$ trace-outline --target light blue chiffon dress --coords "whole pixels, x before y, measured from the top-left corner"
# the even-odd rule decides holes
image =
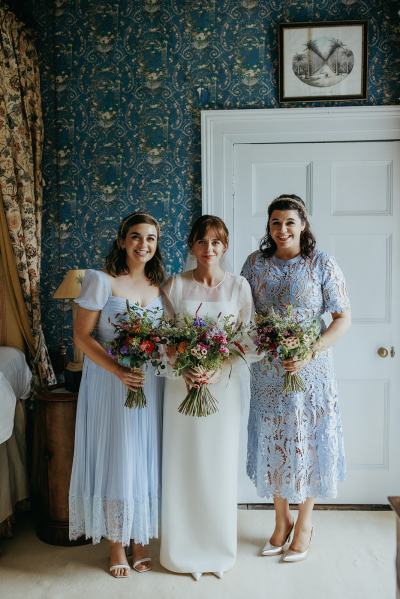
[[[345,473],[345,464],[342,429],[332,351],[328,349],[309,362],[300,372],[305,385],[305,392],[283,394],[284,371],[278,359],[271,366],[264,360],[252,365],[250,413],[248,427],[247,473],[256,486],[258,495],[270,499],[277,495],[294,503],[302,503],[309,497],[334,498],[337,494],[337,482],[343,480]],[[272,307],[278,312],[285,312],[288,304],[292,305],[299,320],[319,319],[322,333],[326,328],[321,316],[326,313],[341,312],[349,308],[349,300],[343,275],[334,258],[317,249],[312,257],[305,259],[301,255],[287,261],[275,257],[265,258],[259,250],[250,255],[243,266],[242,274],[250,282],[256,311],[263,314]]]
[[[146,367],[144,389],[148,405],[142,409],[130,409],[124,406],[127,389],[117,377],[96,364],[85,355],[77,408],[74,457],[69,496],[70,523],[69,532],[71,539],[76,539],[83,535],[97,543],[103,537],[127,546],[132,538],[136,543],[147,544],[150,538],[158,537],[161,476],[161,446],[163,378],[156,376],[153,366]],[[82,308],[101,311],[95,334],[100,343],[112,340],[114,335],[112,324],[116,314],[126,311],[126,302],[124,298],[113,296],[109,276],[101,271],[87,270],[82,286],[81,296],[75,300]],[[145,308],[162,309],[161,296]]]

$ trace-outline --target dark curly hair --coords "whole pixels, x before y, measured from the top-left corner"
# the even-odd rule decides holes
[[[124,218],[120,224],[117,236],[113,243],[110,251],[105,260],[105,264],[106,272],[114,277],[123,274],[127,274],[129,271],[126,261],[126,250],[122,248],[121,243],[125,239],[130,228],[135,225],[144,223],[155,226],[157,233],[157,247],[154,256],[145,265],[144,271],[146,276],[152,284],[157,286],[161,285],[165,277],[163,263],[159,247],[160,227],[156,219],[147,213],[138,211],[131,214]]]
[[[274,210],[296,210],[302,223],[306,225],[300,236],[300,251],[303,258],[312,257],[316,244],[316,240],[311,230],[305,205],[302,199],[298,196],[294,194],[282,194],[273,200],[268,207],[268,221],[265,235],[260,242],[260,250],[266,258],[272,257],[276,250],[276,244],[273,240],[270,234],[269,223],[271,215]]]

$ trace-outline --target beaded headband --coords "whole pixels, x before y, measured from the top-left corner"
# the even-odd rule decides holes
[[[269,208],[275,203],[282,201],[287,201],[291,202],[295,204],[307,215],[307,211],[305,205],[301,202],[293,198],[285,196],[281,197],[279,197],[274,199],[269,205],[268,208]]]

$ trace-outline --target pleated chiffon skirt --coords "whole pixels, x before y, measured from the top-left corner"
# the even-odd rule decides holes
[[[124,407],[127,389],[115,376],[85,357],[83,372],[78,401],[75,437],[75,447],[69,498],[70,522],[70,539],[76,539],[83,535],[96,543],[103,537],[127,546],[132,538],[136,543],[147,544],[150,538],[158,537],[160,505],[161,465],[161,447],[163,379],[156,376],[152,366],[146,366],[144,389],[148,405],[142,409]]]

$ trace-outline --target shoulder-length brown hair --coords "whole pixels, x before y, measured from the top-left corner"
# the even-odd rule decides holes
[[[163,263],[159,245],[160,231],[160,227],[156,219],[149,214],[142,212],[134,212],[123,219],[119,227],[117,237],[113,243],[110,251],[105,260],[106,269],[107,273],[114,277],[123,274],[127,274],[129,270],[126,260],[126,252],[120,243],[124,241],[130,228],[135,225],[144,223],[152,225],[156,228],[157,234],[157,245],[155,255],[145,265],[144,271],[146,276],[152,284],[157,286],[161,285],[165,277]]]
[[[271,215],[274,210],[296,210],[302,223],[305,227],[300,236],[300,250],[302,257],[306,258],[312,256],[316,245],[316,241],[311,229],[305,205],[302,199],[298,196],[294,194],[282,194],[273,200],[268,207],[268,219],[266,233],[260,243],[260,250],[266,258],[270,257],[276,252],[276,244],[271,237],[269,225]]]
[[[189,234],[187,243],[188,243],[189,248],[197,241],[204,238],[205,235],[211,230],[215,231],[216,236],[223,244],[227,249],[229,242],[229,232],[225,224],[221,218],[213,215],[201,215],[194,223]]]

